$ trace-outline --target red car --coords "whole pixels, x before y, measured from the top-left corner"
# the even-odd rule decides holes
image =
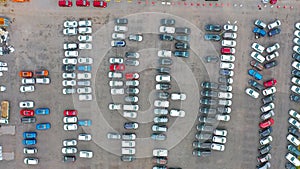
[[[91,5],[90,4],[89,0],[76,0],[76,5],[79,6],[83,6],[87,7]]]
[[[110,71],[124,71],[125,69],[125,65],[123,64],[111,64],[110,67]]]
[[[107,6],[107,2],[103,1],[95,0],[93,2],[93,6],[95,7],[106,8]]]
[[[64,116],[77,116],[78,112],[77,110],[64,110]]]
[[[277,0],[270,0],[270,4],[274,5],[275,4],[277,3]]]
[[[271,119],[268,119],[260,123],[259,122],[259,127],[263,129],[273,125],[274,123],[274,122],[273,118],[269,118]]]
[[[34,116],[34,110],[22,109],[20,112],[21,115],[24,116]]]
[[[235,48],[230,48],[224,47],[222,48],[221,49],[221,53],[224,54],[235,54]]]
[[[277,84],[277,80],[276,79],[273,79],[266,81],[263,83],[265,87],[271,87]]]
[[[58,3],[59,6],[62,7],[71,7],[72,5],[72,1],[70,0],[59,0]]]
[[[137,73],[126,73],[125,76],[126,80],[134,80],[139,79],[139,74]]]

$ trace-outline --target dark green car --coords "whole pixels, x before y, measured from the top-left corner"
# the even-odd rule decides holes
[[[293,154],[297,156],[300,156],[300,151],[294,146],[290,144],[287,146],[287,149]]]
[[[160,39],[160,40],[167,41],[173,41],[174,39],[174,38],[172,35],[168,34],[161,34],[159,35]]]

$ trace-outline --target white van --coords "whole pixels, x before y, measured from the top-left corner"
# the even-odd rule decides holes
[[[166,149],[153,149],[153,156],[156,157],[167,157],[168,155],[168,150]]]
[[[135,141],[122,141],[122,147],[135,147]]]
[[[139,109],[139,106],[137,105],[123,105],[123,110],[136,111],[140,110]]]
[[[122,152],[121,150],[122,155],[134,155],[135,153],[135,148],[122,148]]]

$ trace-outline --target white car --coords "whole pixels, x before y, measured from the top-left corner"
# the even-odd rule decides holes
[[[261,138],[259,142],[260,142],[260,145],[265,145],[271,143],[273,139],[272,136],[268,135],[270,136],[263,138]]]
[[[22,108],[33,108],[34,106],[34,101],[22,101],[20,102],[19,103],[19,107]]]
[[[76,73],[63,73],[62,75],[63,79],[75,79],[76,77]]]
[[[276,20],[273,22],[267,25],[268,29],[270,30],[280,26],[281,24],[280,20],[276,19],[278,20]]]
[[[293,39],[293,42],[296,44],[294,45],[299,45],[300,41],[300,39],[297,37]]]
[[[78,30],[79,34],[91,34],[92,32],[92,28],[90,27],[79,27]]]
[[[300,30],[300,22],[298,22],[295,24],[295,28],[299,30]]]
[[[78,73],[77,75],[77,79],[80,79],[78,80],[83,79],[91,79],[92,76],[91,73]]]
[[[111,90],[111,94],[114,95],[120,95],[124,94],[124,89],[122,88],[112,88]]]
[[[159,107],[163,107],[168,108],[169,106],[169,101],[157,100],[154,101],[154,106]]]
[[[91,58],[78,58],[77,61],[78,59],[78,63],[83,64],[92,64],[93,63],[93,59]]]
[[[123,81],[113,81],[113,80],[109,82],[109,86],[111,87],[115,87],[122,86],[124,85]]]
[[[84,133],[82,133],[78,135],[78,140],[83,141],[90,141],[92,139],[92,135],[90,134]]]
[[[125,34],[121,33],[113,33],[112,35],[112,39],[125,39]]]
[[[120,72],[109,72],[108,75],[109,78],[122,78],[123,76],[124,75]]]
[[[39,162],[38,158],[24,158],[24,164],[31,165],[37,165]]]
[[[226,141],[226,137],[218,136],[213,136],[212,141],[216,143],[220,143],[225,144],[227,140]]]
[[[226,121],[226,122],[230,120],[230,116],[228,115],[217,114],[216,117],[217,120],[222,121]]]
[[[213,135],[216,135],[226,137],[228,132],[226,131],[228,130],[222,129],[215,129],[213,133],[215,134]]]
[[[255,24],[258,28],[259,27],[263,29],[267,27],[267,25],[263,22],[261,20],[257,20],[254,22],[254,26]]]
[[[122,58],[109,58],[109,63],[114,64],[122,64],[124,61],[124,59]]]
[[[62,91],[64,95],[71,94],[75,94],[76,92],[77,91],[73,88],[63,88],[63,91]]]
[[[0,61],[0,66],[3,67],[7,67],[8,66],[6,62],[4,62]]]
[[[158,56],[161,57],[171,57],[172,55],[172,51],[168,50],[159,50],[158,52]]]
[[[121,154],[124,155],[134,155],[135,153],[135,148],[122,148],[121,150]]]
[[[297,147],[300,145],[300,141],[294,136],[292,134],[288,134],[286,138],[287,138],[287,140],[291,142],[291,143]]]
[[[251,57],[257,61],[261,63],[263,63],[265,61],[265,57],[264,57],[259,53],[255,51],[254,50],[251,54]]]
[[[220,63],[220,68],[223,69],[230,69],[230,70],[234,69],[234,64],[233,63],[221,62]]]
[[[298,167],[300,166],[300,161],[297,157],[297,156],[292,155],[294,154],[288,153],[287,153],[285,157],[287,157],[285,158],[295,166]]]
[[[266,56],[266,60],[269,61],[279,56],[279,52],[276,51],[271,54]]]
[[[65,117],[63,118],[63,122],[67,124],[73,123],[77,123],[77,117],[75,116],[71,116],[73,117]]]
[[[266,51],[267,53],[271,53],[279,49],[280,47],[279,43],[275,43],[275,44],[267,48],[266,47]]]
[[[65,21],[64,24],[63,24],[65,28],[74,28],[78,27],[78,25],[77,21]]]
[[[292,109],[289,110],[289,115],[295,118],[300,121],[300,114],[294,110]]]
[[[265,47],[255,42],[256,43],[253,43],[251,47],[256,51],[260,53],[263,53],[265,49]]]
[[[82,42],[91,42],[92,40],[92,36],[88,35],[79,35],[78,38],[79,41]]]
[[[77,28],[65,28],[67,29],[63,29],[63,34],[65,35],[69,35],[69,36],[73,35],[77,35]]]
[[[263,95],[266,96],[276,93],[276,87],[274,86],[272,87],[267,88],[262,91]]]
[[[77,124],[64,124],[64,130],[68,131],[72,131],[77,130],[78,127]]]
[[[50,78],[46,77],[42,78],[36,78],[36,84],[50,84]]]
[[[29,84],[35,84],[35,79],[33,78],[22,78],[22,84],[26,84],[24,85]]]
[[[82,81],[78,81],[77,84],[79,86],[91,86],[91,81],[89,80],[84,80]]]
[[[300,50],[299,46],[293,46],[293,51],[294,51],[299,54],[300,54]]]
[[[232,93],[228,92],[218,92],[218,98],[228,99],[232,99],[232,95],[233,97]]]
[[[260,163],[264,163],[270,161],[272,157],[270,153],[267,153],[269,154],[259,156],[257,159],[258,162]]]
[[[35,91],[35,87],[32,85],[28,85],[30,86],[20,86],[20,92],[24,93],[25,92],[34,92]]]
[[[130,118],[137,118],[137,113],[133,111],[124,111],[123,113],[123,117]]]
[[[163,149],[159,148],[160,149],[153,149],[153,151],[152,155],[155,157],[167,157],[168,155],[168,150],[167,149]]]
[[[235,47],[236,45],[236,41],[232,40],[222,40],[221,45],[224,47]]]
[[[92,49],[92,44],[90,43],[79,43],[79,49],[83,50],[84,49],[90,49],[88,50]]]
[[[63,142],[63,146],[76,146],[77,145],[77,141],[75,139],[73,140],[64,140]]]
[[[233,55],[221,55],[220,58],[221,61],[230,62],[234,62],[235,60],[235,56]]]
[[[122,141],[121,144],[122,147],[135,147],[136,143],[135,145],[135,141],[130,141],[124,140],[126,141]]]
[[[130,34],[128,38],[130,41],[134,41],[141,42],[143,39],[143,35],[141,34]]]
[[[66,50],[73,50],[78,48],[78,47],[77,43],[64,43],[63,47],[65,51]]]
[[[93,152],[92,151],[82,150],[81,152],[80,150],[79,157],[84,158],[92,158],[93,156]]]
[[[135,103],[138,102],[139,98],[136,96],[128,96],[124,97],[125,102],[131,102]]]
[[[160,26],[159,31],[161,33],[168,33],[172,34],[175,33],[175,28],[174,27]]]
[[[0,71],[8,71],[8,67],[0,67]]]
[[[300,70],[300,63],[296,61],[293,61],[292,63],[292,67],[293,67],[298,70]]]
[[[295,119],[291,117],[289,117],[288,122],[295,127],[299,129],[300,129],[300,122]]]
[[[76,86],[76,80],[63,80],[62,83],[63,86]]]
[[[237,33],[226,32],[223,34],[223,38],[226,39],[236,39],[237,37]]]
[[[170,116],[175,117],[185,117],[185,111],[176,109],[171,109],[170,112]]]
[[[36,154],[38,151],[38,149],[34,147],[24,147],[23,149],[23,153],[26,154]]]
[[[182,93],[172,93],[171,96],[171,100],[182,100],[180,101],[186,100],[186,94]]]
[[[65,57],[78,57],[79,53],[78,55],[78,51],[65,51],[64,55],[65,53]]]
[[[230,31],[236,32],[238,29],[239,28],[235,25],[225,24],[223,28],[225,29],[223,30]]]
[[[78,26],[81,27],[91,27],[92,25],[92,24],[91,20],[82,20],[78,21]]]
[[[300,79],[296,77],[292,77],[292,80],[291,78],[292,83],[296,84],[296,85],[300,86]]]
[[[114,27],[114,31],[117,32],[127,32],[128,30],[129,29],[125,26],[121,26],[117,25]]]
[[[259,93],[251,88],[246,88],[245,91],[245,93],[254,98],[255,98],[255,99],[259,97]]]
[[[75,147],[63,147],[62,149],[62,153],[65,154],[73,154],[77,153],[77,148]]]
[[[63,64],[72,64],[76,65],[77,63],[77,59],[75,58],[64,58],[63,60]]]
[[[121,104],[114,103],[110,103],[108,106],[109,110],[121,110],[122,106]]]
[[[80,94],[88,94],[92,92],[92,88],[90,87],[85,87],[81,88],[77,88],[77,93]]]
[[[80,102],[81,101],[88,101],[92,100],[92,95],[90,94],[81,94],[78,96]]]
[[[225,145],[216,143],[212,143],[211,145],[211,149],[213,150],[220,151],[224,151],[225,149]]]
[[[299,30],[295,30],[294,33],[295,36],[299,38],[300,38],[300,31]]]
[[[271,110],[275,108],[275,104],[272,102],[270,103],[269,103],[265,105],[264,104],[261,108],[261,112],[263,112],[263,113]]]
[[[219,100],[218,104],[220,105],[227,106],[231,106],[232,105],[232,101],[230,100]]]
[[[171,80],[171,76],[169,75],[156,75],[156,82],[170,82]]]

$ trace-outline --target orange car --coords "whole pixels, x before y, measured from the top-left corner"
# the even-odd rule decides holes
[[[49,71],[47,70],[37,70],[34,72],[34,76],[38,77],[43,76],[48,76],[49,75]]]
[[[33,72],[29,71],[20,71],[19,74],[19,76],[25,78],[29,78],[33,77]]]

